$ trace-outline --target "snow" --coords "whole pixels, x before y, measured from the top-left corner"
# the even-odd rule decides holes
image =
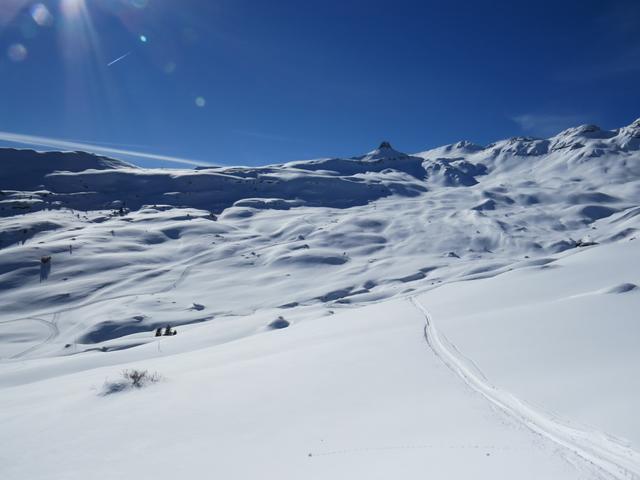
[[[635,410],[640,398],[637,313],[639,305],[640,134],[636,123],[610,132],[582,125],[549,139],[515,138],[484,147],[463,142],[409,156],[385,143],[366,155],[255,167],[226,167],[191,170],[150,170],[87,154],[5,150],[0,152],[0,428],[2,478],[170,478],[214,473],[224,478],[544,478],[563,479],[640,478],[640,427]],[[119,381],[122,370],[136,368],[160,374],[161,382],[105,395],[105,383]],[[170,325],[179,332],[173,337],[155,337],[155,330]]]
[[[637,245],[629,241],[589,249],[542,266],[513,271],[491,279],[449,284],[420,297],[438,323],[440,329],[459,350],[469,357],[488,378],[518,396],[562,418],[571,419],[574,423],[605,432],[638,449],[640,445],[640,421],[633,408],[640,400],[640,380],[637,374],[640,357],[637,347],[640,329],[637,319],[640,303],[636,285],[640,280],[640,258]]]
[[[403,299],[339,314],[332,317],[206,349],[176,353],[205,333],[192,330],[161,341],[160,352],[155,344],[146,345],[146,361],[135,363],[130,357],[132,350],[109,353],[113,365],[64,375],[51,375],[48,379],[4,390],[1,402],[3,434],[12,439],[2,463],[6,478],[85,478],[89,471],[92,478],[154,478],[195,477],[211,472],[228,479],[257,478],[419,478],[446,473],[452,478],[467,478],[480,472],[488,478],[584,478],[551,445],[507,420],[448,373],[426,347],[421,333],[423,322],[419,312]],[[166,380],[142,390],[100,397],[104,380],[117,378],[123,364],[161,372]],[[76,369],[85,368],[98,353],[76,359]],[[37,461],[29,461],[30,452],[37,452]]]

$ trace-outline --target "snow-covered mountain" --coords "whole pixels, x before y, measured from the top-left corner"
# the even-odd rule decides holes
[[[637,311],[640,306],[640,257],[636,239],[640,225],[640,120],[612,132],[589,124],[569,129],[549,139],[514,138],[483,146],[462,142],[411,155],[397,151],[387,142],[361,156],[300,161],[262,167],[221,167],[190,170],[146,169],[92,154],[0,149],[0,444],[10,445],[1,464],[7,478],[170,478],[180,471],[196,478],[214,471],[231,478],[335,478],[640,478],[640,428],[635,409],[640,397]],[[157,370],[165,380],[144,390],[102,396],[104,380],[116,378],[124,367]],[[155,330],[168,324],[179,330],[175,337],[154,337]],[[24,456],[37,450],[38,462],[28,462]]]

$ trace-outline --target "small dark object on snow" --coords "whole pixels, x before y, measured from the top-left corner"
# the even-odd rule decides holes
[[[155,336],[157,337],[162,336],[162,328],[157,328],[156,331]]]
[[[289,327],[290,323],[285,319],[281,316],[279,316],[276,320],[272,321],[268,326],[272,329],[283,329]]]
[[[598,245],[598,242],[590,241],[579,241],[576,243],[576,247],[578,247],[578,248],[591,246]]]
[[[51,256],[44,256],[39,260],[41,261],[40,272],[40,282],[45,281],[47,280],[50,274],[51,270]]]
[[[163,335],[166,336],[173,336],[177,334],[177,331],[173,330],[172,330],[170,325],[167,325],[166,327]]]

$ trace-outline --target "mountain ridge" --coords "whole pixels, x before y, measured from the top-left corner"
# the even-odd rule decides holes
[[[113,420],[102,408],[136,412],[126,423],[139,425],[141,411],[145,430],[165,432],[166,458],[174,458],[174,430],[165,427],[166,399],[177,402],[171,420],[200,429],[208,418],[207,436],[219,431],[222,446],[238,428],[237,419],[256,414],[249,428],[283,410],[254,451],[274,444],[272,435],[291,420],[289,407],[301,400],[300,422],[319,417],[302,450],[295,455],[305,466],[294,477],[303,477],[316,451],[369,446],[372,418],[405,412],[402,429],[394,416],[388,423],[398,435],[392,445],[408,445],[423,466],[426,451],[414,449],[405,433],[422,418],[415,439],[428,432],[435,446],[457,426],[460,450],[449,449],[445,478],[465,451],[484,464],[520,452],[513,464],[515,473],[539,451],[540,438],[534,435],[520,449],[504,438],[508,450],[480,452],[459,417],[479,410],[466,401],[480,401],[428,351],[433,329],[425,336],[425,317],[407,299],[419,299],[461,354],[475,360],[490,382],[570,421],[576,419],[597,428],[572,429],[597,443],[605,433],[627,438],[634,447],[640,442],[634,365],[638,365],[638,239],[640,235],[640,155],[635,149],[636,127],[632,125],[611,136],[585,126],[548,140],[512,139],[485,148],[464,141],[419,155],[400,154],[387,144],[359,158],[321,159],[260,167],[236,167],[183,170],[142,169],[86,157],[98,169],[14,174],[37,189],[19,190],[4,168],[0,196],[0,385],[9,408],[0,409],[20,451],[53,419],[55,433],[73,431],[70,458],[90,441],[99,452],[109,448],[103,434]],[[127,368],[155,369],[169,380],[146,391],[99,395],[101,383]],[[52,398],[63,411],[69,398],[81,400],[99,428],[87,428],[74,412],[60,418],[51,415]],[[331,421],[336,435],[317,441],[328,417],[308,414],[334,401],[331,412],[343,407],[345,391],[351,396],[345,416]],[[401,386],[393,403],[373,402],[380,410],[361,417],[363,391],[378,399]],[[489,409],[478,417],[498,428],[526,434]],[[362,437],[345,446],[344,423],[360,417]],[[442,408],[424,408],[446,389],[453,389],[442,402],[451,414],[436,432]],[[531,475],[531,478],[575,478],[557,472]],[[179,335],[155,337],[156,330],[168,328]],[[23,417],[36,418],[25,436]],[[113,462],[99,454],[82,476],[100,461]],[[59,466],[59,455],[52,455],[46,464]],[[239,402],[247,402],[233,415],[226,414]],[[237,440],[244,449],[248,436],[242,432]],[[574,144],[551,150],[555,141]],[[387,429],[378,445],[389,445]],[[407,398],[417,399],[407,414]],[[341,377],[327,393],[325,384]]]

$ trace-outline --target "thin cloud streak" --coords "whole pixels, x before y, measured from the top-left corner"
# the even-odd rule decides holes
[[[131,55],[132,52],[131,51],[119,57],[107,64],[107,67],[110,67],[116,63],[124,59],[130,55]]]
[[[514,116],[510,119],[519,125],[523,132],[539,136],[546,137],[556,135],[567,128],[577,126],[584,123],[587,116],[581,115],[567,115],[551,114],[527,113]]]
[[[152,160],[195,166],[218,166],[213,164],[196,160],[156,154],[89,144],[37,136],[0,131],[0,141],[24,145],[37,146],[77,151],[77,150],[109,155],[121,155],[136,158]]]

